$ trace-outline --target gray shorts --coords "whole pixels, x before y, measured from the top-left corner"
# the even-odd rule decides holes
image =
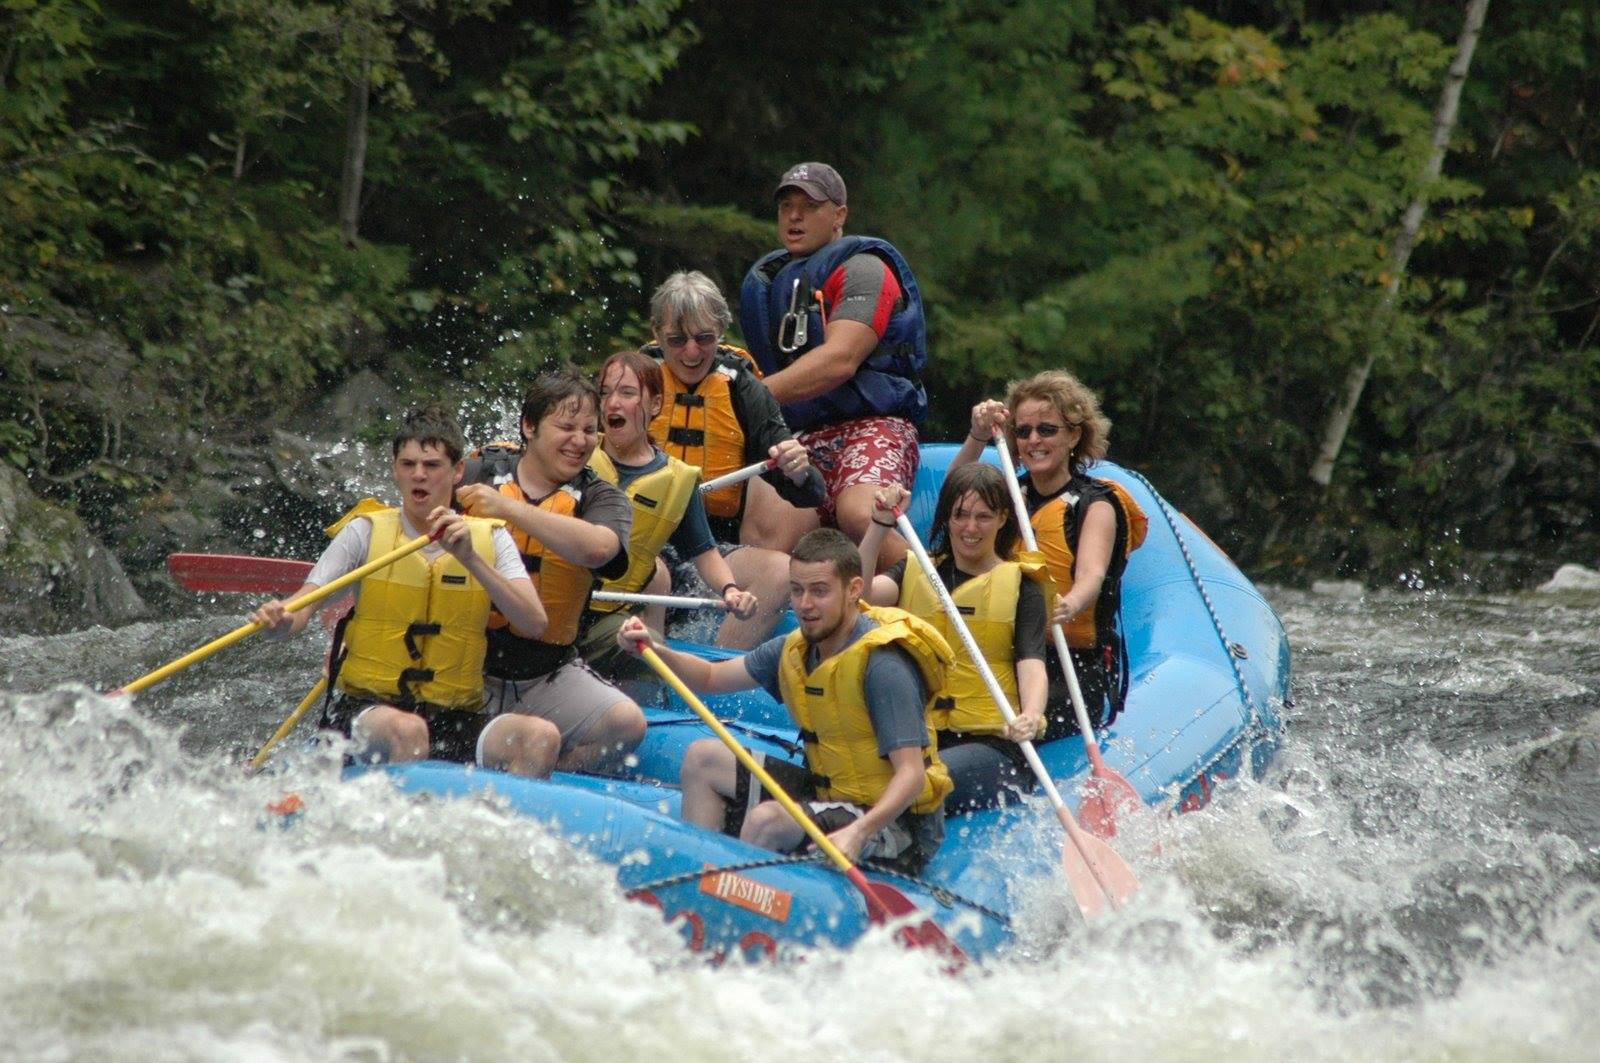
[[[581,659],[575,658],[546,675],[527,680],[504,680],[491,676],[485,676],[488,711],[495,714],[512,712],[541,717],[556,725],[560,732],[563,752],[574,746],[583,744],[589,733],[610,707],[627,700],[627,696],[595,673]]]

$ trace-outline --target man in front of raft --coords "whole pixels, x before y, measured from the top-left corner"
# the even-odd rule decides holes
[[[357,585],[355,605],[335,645],[333,683],[336,693],[324,710],[321,725],[352,738],[359,758],[406,763],[432,755],[533,776],[549,775],[560,738],[553,725],[531,717],[491,717],[486,711],[483,666],[491,605],[506,617],[514,630],[534,638],[546,629],[547,616],[509,534],[492,522],[463,517],[450,508],[453,487],[464,473],[463,438],[455,421],[436,407],[408,411],[393,441],[393,474],[401,501],[399,510],[366,502],[334,526],[335,537],[295,595],[264,603],[249,617],[279,639],[302,631],[315,609],[286,612],[286,602],[339,577],[427,532],[437,541],[367,576]]]
[[[649,644],[690,687],[706,693],[726,693],[760,686],[784,703],[799,725],[807,766],[768,760],[763,765],[850,860],[873,858],[911,874],[919,871],[943,841],[943,802],[953,785],[938,756],[928,713],[952,657],[948,644],[931,625],[897,608],[864,606],[860,556],[855,544],[835,529],[817,529],[803,536],[791,554],[790,597],[799,629],[770,640],[741,657],[715,662],[655,645],[642,621],[630,620],[618,633],[619,645],[632,653]],[[777,851],[793,851],[807,839],[803,830],[718,739],[701,739],[686,750],[681,775],[683,819],[711,830],[722,830],[752,844]]]
[[[920,460],[917,426],[927,417],[928,401],[921,379],[927,356],[926,326],[919,289],[906,260],[894,246],[880,238],[843,233],[849,212],[845,183],[833,166],[806,161],[788,169],[776,187],[778,233],[782,246],[752,265],[741,288],[740,317],[744,338],[788,424],[824,478],[827,498],[818,510],[780,510],[788,535],[775,531],[762,545],[783,550],[802,533],[820,524],[838,527],[854,542],[865,538],[877,488],[894,482],[912,490]],[[904,557],[906,546],[893,532],[886,539],[879,561],[886,569]]]

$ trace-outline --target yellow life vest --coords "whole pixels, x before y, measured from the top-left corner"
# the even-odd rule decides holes
[[[542,637],[538,641],[560,646],[570,645],[575,641],[581,619],[596,581],[591,570],[568,561],[513,524],[508,523],[507,528],[516,544],[547,614],[548,624]],[[514,477],[497,488],[500,493],[517,501],[528,502],[547,512],[565,516],[575,516],[582,491],[574,481],[564,485],[536,502],[527,498]],[[491,631],[509,627],[509,622],[497,609],[490,613],[488,626]]]
[[[485,628],[492,604],[487,589],[448,551],[429,562],[420,550],[362,579],[355,608],[342,634],[345,651],[337,676],[337,688],[353,695],[380,699],[408,707],[421,704],[473,711],[482,709],[484,698],[483,667],[486,647]],[[373,525],[367,558],[370,562],[404,544],[399,510],[359,508],[352,515],[366,515]],[[467,518],[474,552],[491,567],[496,561],[491,535],[496,522]]]
[[[870,807],[880,799],[894,772],[889,760],[879,754],[877,740],[865,698],[865,676],[870,651],[881,646],[897,645],[911,654],[930,693],[942,688],[952,654],[949,646],[934,627],[900,609],[864,605],[860,608],[879,625],[808,673],[805,666],[809,645],[799,631],[792,632],[784,643],[779,673],[781,695],[800,728],[809,769],[816,778],[819,799],[847,801]],[[923,786],[910,810],[922,815],[937,810],[953,787],[949,774],[939,757],[930,720],[924,754],[926,774]],[[932,694],[924,707],[925,719],[932,708]]]
[[[1111,557],[1100,595],[1094,604],[1065,625],[1068,646],[1083,649],[1109,644],[1120,597],[1120,578],[1128,557],[1144,540],[1149,522],[1142,509],[1122,485],[1114,481],[1088,477],[1075,477],[1062,492],[1039,506],[1029,518],[1056,594],[1064,595],[1072,589],[1078,535],[1090,505],[1096,501],[1109,501],[1115,513],[1116,527]]]
[[[969,659],[933,586],[918,565],[908,564],[901,585],[899,607],[932,624],[952,647],[956,657],[935,703],[932,718],[935,729],[972,734],[1003,734],[1007,725],[974,662]],[[990,571],[962,582],[951,594],[978,647],[991,668],[1013,711],[1020,711],[1014,656],[1016,614],[1023,578],[1043,579],[1043,563],[1035,561],[1013,561],[997,563]]]
[[[667,455],[667,464],[660,469],[636,477],[625,489],[633,508],[633,523],[628,547],[629,569],[621,576],[603,583],[602,590],[634,593],[643,590],[653,576],[656,559],[681,522],[694,496],[699,479],[699,469]],[[620,478],[617,467],[601,447],[597,447],[588,465],[603,480],[616,486]],[[589,606],[594,612],[609,613],[624,608],[624,603],[594,601]]]
[[[700,469],[704,479],[713,479],[747,465],[746,437],[732,402],[731,389],[740,372],[755,372],[752,357],[740,348],[719,344],[711,371],[692,389],[679,382],[665,360],[662,366],[664,392],[661,412],[651,422],[649,432],[657,444],[671,456]],[[726,486],[703,495],[708,514],[723,519],[738,516],[743,503],[745,484]]]

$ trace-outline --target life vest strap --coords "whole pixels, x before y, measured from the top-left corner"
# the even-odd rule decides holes
[[[435,677],[435,670],[430,668],[409,668],[402,671],[398,683],[400,697],[398,701],[402,707],[410,708],[418,704],[416,696],[411,689],[411,683],[416,682],[431,682]]]
[[[703,429],[692,429],[680,426],[673,426],[668,433],[668,442],[674,445],[690,447],[700,447],[704,445],[705,439],[705,433]]]
[[[675,403],[682,406],[699,408],[705,406],[706,401],[704,395],[694,392],[680,391],[675,394]]]
[[[422,652],[416,641],[417,636],[430,636],[439,635],[442,631],[442,625],[437,622],[428,623],[424,622],[414,622],[407,626],[404,641],[408,653],[413,660],[418,660],[422,658]]]

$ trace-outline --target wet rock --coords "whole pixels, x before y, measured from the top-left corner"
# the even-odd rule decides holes
[[[55,631],[96,624],[115,626],[148,616],[148,609],[115,556],[88,529],[78,516],[35,495],[22,472],[0,463],[0,631]]]

